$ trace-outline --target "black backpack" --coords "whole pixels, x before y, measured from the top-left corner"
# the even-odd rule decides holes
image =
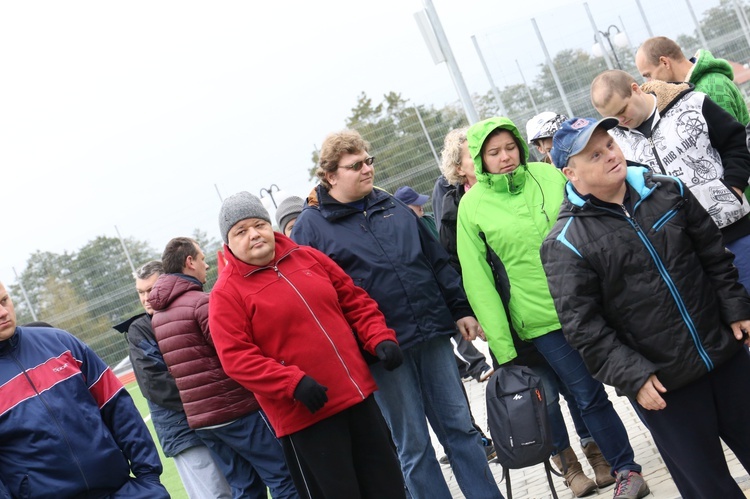
[[[544,463],[552,496],[557,499],[556,493],[550,473],[560,474],[550,468],[549,458],[553,448],[552,436],[548,418],[545,395],[541,378],[527,367],[511,365],[498,368],[487,383],[486,396],[488,425],[497,455],[497,460],[503,467],[503,477],[506,481],[508,499],[512,499],[509,470]]]

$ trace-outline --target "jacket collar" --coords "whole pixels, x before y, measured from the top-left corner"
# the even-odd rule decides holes
[[[636,163],[628,162],[627,172],[625,181],[631,190],[642,200],[648,197],[659,184],[653,181],[651,171],[646,167]],[[575,190],[569,181],[565,187],[567,201],[572,205],[574,211],[583,210],[588,210],[597,207],[591,203],[590,199],[580,196]],[[571,215],[566,212],[564,216],[561,210],[561,217]]]
[[[308,197],[307,204],[304,209],[317,209],[326,220],[333,221],[355,213],[362,213],[362,210],[338,201],[332,197],[322,185],[316,186]],[[364,198],[364,210],[366,211],[389,201],[394,204],[392,197],[388,192],[376,187]]]
[[[16,327],[14,334],[6,340],[0,342],[0,356],[6,355],[16,348],[20,340],[22,334],[22,330],[20,327]]]
[[[478,175],[478,183],[482,183],[486,185],[493,191],[513,194],[517,194],[521,193],[526,182],[528,168],[526,164],[521,164],[513,172],[502,174],[493,174],[484,172],[480,179]]]
[[[275,267],[279,261],[283,259],[295,250],[299,249],[299,245],[286,236],[278,232],[274,232],[275,246],[275,255],[273,260],[264,266],[259,266],[246,263],[238,259],[231,251],[227,244],[224,245],[224,254],[227,261],[227,266],[235,269],[240,275],[245,276],[262,269]]]

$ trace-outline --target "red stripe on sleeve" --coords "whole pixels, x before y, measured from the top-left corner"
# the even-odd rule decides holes
[[[123,389],[123,385],[120,381],[108,367],[102,374],[98,380],[89,387],[89,390],[96,401],[100,410],[113,397],[114,397],[119,390]]]

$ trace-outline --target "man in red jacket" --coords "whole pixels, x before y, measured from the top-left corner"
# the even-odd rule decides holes
[[[189,424],[216,455],[220,466],[233,490],[234,497],[265,499],[267,485],[273,497],[299,498],[285,463],[281,446],[266,421],[253,394],[226,375],[218,358],[208,326],[208,294],[202,292],[208,266],[201,248],[190,238],[178,237],[169,241],[161,258],[165,273],[158,278],[149,296],[149,302],[154,310],[152,324],[159,347],[170,372],[175,379]]]
[[[405,494],[401,472],[385,423],[372,394],[377,388],[360,348],[373,360],[379,359],[389,372],[401,365],[403,358],[393,330],[388,328],[376,302],[327,256],[312,248],[298,245],[284,235],[273,231],[270,218],[257,197],[244,191],[224,200],[219,219],[227,264],[211,294],[209,321],[219,355],[228,374],[254,392],[280,438],[300,494],[318,498],[403,498]]]

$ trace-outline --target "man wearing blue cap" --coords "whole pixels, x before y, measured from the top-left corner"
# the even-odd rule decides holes
[[[428,228],[437,240],[439,237],[435,219],[432,215],[425,214],[423,206],[427,203],[429,196],[417,193],[414,189],[408,186],[402,186],[397,189],[394,194],[395,198],[401,201],[409,207],[421,220]]]
[[[573,118],[565,122],[553,139],[552,160],[569,180],[557,222],[542,245],[541,256],[565,337],[577,348],[593,376],[628,396],[651,432],[683,498],[743,498],[743,494],[728,470],[719,438],[729,446],[746,469],[750,469],[750,433],[745,430],[750,414],[750,356],[742,343],[750,344],[750,298],[738,281],[738,270],[732,265],[733,255],[725,250],[720,230],[692,192],[677,178],[653,173],[643,165],[628,166],[622,151],[608,131],[619,123],[616,118],[593,119]]]

